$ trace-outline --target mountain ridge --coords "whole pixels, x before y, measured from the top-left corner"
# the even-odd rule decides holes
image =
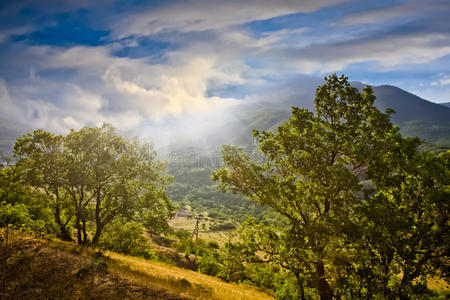
[[[279,85],[257,96],[255,100],[240,104],[232,108],[226,113],[227,117],[222,120],[212,120],[205,125],[209,128],[199,132],[195,132],[192,137],[179,135],[173,138],[174,142],[163,148],[168,152],[182,152],[188,149],[219,149],[222,144],[234,144],[245,147],[253,142],[251,134],[252,129],[265,130],[273,130],[290,116],[290,110],[292,106],[296,106],[314,110],[314,100],[315,88],[322,83],[321,79],[311,77],[299,81],[299,85]],[[417,136],[427,143],[440,145],[438,147],[450,148],[450,103],[439,104],[428,101],[393,85],[372,86],[376,97],[375,106],[382,111],[391,108],[396,112],[390,116],[393,123],[400,127],[401,133],[409,137]],[[0,118],[0,157],[12,159],[12,149],[16,138],[32,130],[30,126],[15,122],[8,121]],[[361,90],[365,85],[360,82],[352,82],[352,86]]]

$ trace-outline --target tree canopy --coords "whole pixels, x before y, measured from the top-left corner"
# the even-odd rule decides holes
[[[444,183],[444,173],[448,174],[448,166],[437,158],[425,172],[418,171],[427,160],[426,155],[417,152],[418,139],[403,139],[394,125],[390,121],[391,109],[383,113],[373,106],[375,97],[371,88],[367,86],[361,92],[351,86],[346,77],[333,75],[326,79],[325,84],[317,88],[314,104],[316,113],[293,106],[291,118],[274,131],[253,132],[266,163],[253,162],[243,150],[232,146],[223,146],[222,152],[224,167],[215,171],[212,176],[219,184],[220,189],[244,194],[257,203],[269,206],[288,220],[289,226],[274,228],[250,222],[246,226],[252,233],[245,235],[247,244],[255,253],[261,251],[266,254],[265,259],[277,262],[296,276],[299,297],[305,298],[305,288],[312,288],[324,299],[341,296],[354,297],[358,293],[371,296],[378,292],[371,278],[377,277],[380,287],[384,287],[385,297],[389,294],[408,295],[404,288],[413,286],[414,275],[422,274],[421,267],[432,258],[442,257],[444,250],[434,255],[426,251],[427,247],[436,247],[448,231],[448,202],[448,182]],[[392,245],[387,246],[395,258],[391,258],[387,273],[358,277],[365,263],[375,263],[383,254],[383,240],[375,231],[384,229],[393,235],[384,220],[370,215],[376,202],[380,205],[375,211],[389,210],[391,221],[397,225],[397,234],[406,234],[406,238],[399,240],[392,236],[386,236],[389,242],[402,244],[399,249]],[[406,253],[401,248],[411,249],[404,243],[410,236],[410,227],[425,220],[415,216],[419,213],[414,202],[423,205],[419,211],[430,216],[428,221],[418,227],[417,236],[435,232],[434,236]],[[402,271],[404,276],[397,290],[391,287],[392,282]],[[432,177],[428,172],[441,172],[440,178]],[[396,218],[404,218],[404,225],[398,224]],[[405,267],[401,271],[395,268],[403,263]],[[370,253],[366,255],[367,247],[370,243]],[[432,213],[438,206],[440,211]],[[397,209],[388,208],[389,204]]]
[[[55,222],[59,229],[59,236],[67,241],[73,239],[68,226],[73,225],[76,230],[76,239],[78,243],[88,243],[97,244],[104,228],[118,216],[145,222],[149,230],[158,232],[167,229],[166,220],[173,215],[175,208],[164,192],[171,177],[164,174],[165,164],[157,159],[156,153],[150,144],[142,143],[135,139],[127,140],[116,134],[115,130],[109,123],[99,127],[85,127],[78,131],[73,130],[65,136],[57,135],[41,130],[37,130],[18,139],[14,149],[14,154],[19,159],[16,168],[22,182],[45,193],[50,200]],[[87,227],[91,223],[96,225],[93,235],[89,236]]]

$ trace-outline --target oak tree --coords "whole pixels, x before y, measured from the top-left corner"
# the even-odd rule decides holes
[[[259,148],[266,160],[264,164],[252,161],[243,150],[232,146],[223,146],[222,152],[224,167],[215,171],[212,176],[219,184],[220,189],[244,194],[257,203],[269,206],[288,220],[289,226],[271,234],[280,240],[275,248],[271,246],[268,255],[279,260],[280,265],[294,272],[300,285],[305,285],[316,289],[321,299],[332,299],[340,282],[333,272],[340,264],[336,258],[348,256],[349,236],[359,234],[354,225],[355,208],[363,194],[362,180],[370,178],[372,167],[378,166],[378,161],[400,137],[397,128],[392,125],[389,118],[390,111],[382,113],[374,105],[375,97],[371,88],[367,86],[360,92],[349,83],[346,77],[333,75],[325,79],[327,83],[317,88],[314,102],[316,113],[304,109],[293,107],[291,117],[279,127],[276,132],[266,131],[254,131],[253,134],[259,144]],[[298,295],[303,296],[301,286]]]
[[[164,174],[165,164],[157,159],[156,153],[150,144],[142,143],[136,139],[127,140],[117,134],[114,128],[107,123],[100,127],[84,127],[78,131],[73,130],[65,136],[59,136],[40,130],[19,138],[15,146],[15,154],[19,159],[17,165],[21,172],[23,182],[37,189],[43,189],[53,200],[54,221],[59,225],[61,237],[67,240],[73,239],[66,227],[71,224],[76,228],[76,242],[97,244],[105,227],[118,217],[158,223],[161,228],[174,213],[175,208],[164,192],[171,177]],[[95,232],[89,235],[89,224],[95,225]],[[150,221],[149,216],[154,217]]]

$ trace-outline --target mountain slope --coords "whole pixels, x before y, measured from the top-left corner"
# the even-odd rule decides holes
[[[395,112],[391,117],[392,122],[400,127],[402,134],[412,137],[417,136],[426,142],[450,146],[450,107],[448,107],[428,101],[397,87],[388,85],[372,86],[376,97],[375,106],[383,112],[388,108],[392,108]],[[277,110],[277,116],[272,116],[270,124],[246,122],[249,126],[253,125],[252,129],[270,129],[274,124],[278,124],[289,117],[289,113],[280,113],[281,109],[290,112],[291,106],[296,106],[314,110],[314,95],[315,87],[321,84],[319,80],[315,86],[311,85],[307,86],[303,85],[294,86],[281,92],[273,91],[273,95],[285,95],[280,99],[274,99],[270,102],[266,94],[255,108],[250,105],[241,109],[241,114],[248,113],[247,119],[254,115],[266,115],[270,114],[270,110]],[[361,90],[365,85],[358,82],[354,82],[351,84]],[[242,133],[252,131],[243,126]]]
[[[5,158],[12,158],[12,149],[17,137],[19,137],[26,133],[30,132],[32,130],[29,126],[16,122],[12,122],[8,120],[0,118],[0,158],[4,157]]]
[[[268,130],[274,130],[280,123],[289,118],[291,107],[295,106],[314,110],[314,98],[315,88],[321,82],[312,83],[308,85],[301,84],[297,86],[291,85],[282,90],[275,90],[266,94],[254,103],[243,104],[228,113],[231,117],[225,123],[210,124],[217,127],[213,132],[222,133],[206,137],[216,149],[222,144],[234,144],[244,146],[252,143],[251,129]],[[376,97],[375,106],[382,111],[391,108],[396,112],[391,116],[392,122],[400,127],[401,133],[406,136],[413,137],[417,136],[428,143],[437,144],[441,146],[450,147],[450,108],[428,101],[394,86],[384,85],[373,87]],[[359,89],[363,89],[364,85],[360,83],[351,83]]]
[[[173,300],[190,299],[243,299],[273,299],[270,295],[258,291],[254,288],[243,285],[229,284],[217,278],[175,267],[166,264],[113,253],[107,253],[103,256],[98,252],[72,243],[55,240],[42,240],[16,233],[11,237],[11,231],[8,243],[2,240],[0,244],[0,292],[5,299],[106,299],[110,300],[121,299],[169,299]]]
[[[314,109],[313,101],[316,87],[323,84],[323,80],[318,78],[301,76],[283,84],[274,84],[256,95],[252,101],[247,101],[223,111],[224,117],[213,118],[204,123],[199,130],[194,132],[190,137],[183,133],[174,138],[174,142],[163,151],[168,152],[184,152],[188,149],[212,149],[217,150],[223,144],[248,145],[253,143],[251,135],[252,129],[268,130],[276,128],[279,124],[290,116],[290,111],[292,106]],[[373,86],[376,97],[375,105],[382,111],[389,107],[397,112],[391,116],[393,123],[399,126],[403,134],[407,136],[417,136],[429,143],[437,144],[446,147],[450,146],[450,107],[430,102],[394,86],[389,85]],[[31,131],[30,127],[21,124],[0,119],[0,156],[7,157],[12,157],[12,147],[17,137]],[[359,82],[352,82],[353,86],[361,89],[365,86]],[[183,127],[189,127],[190,123],[185,123]]]
[[[417,136],[428,143],[449,147],[450,145],[450,107],[443,107],[442,105],[427,101],[413,94],[396,87],[388,85],[374,86],[374,91],[376,96],[376,100],[375,104],[379,109],[383,111],[388,107],[394,109],[396,113],[392,115],[391,119],[393,123],[399,126],[403,135],[412,137]]]
[[[375,86],[374,90],[376,97],[376,105],[379,109],[384,110],[389,107],[395,110],[396,112],[392,117],[392,122],[399,124],[410,121],[431,122],[446,124],[450,124],[450,108],[443,108],[442,105],[425,100],[411,93],[405,91],[397,87],[388,85],[383,85],[381,86]]]

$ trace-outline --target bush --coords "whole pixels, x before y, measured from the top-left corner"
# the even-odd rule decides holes
[[[208,245],[208,248],[212,249],[216,249],[216,250],[220,248],[219,244],[215,241],[209,241],[207,247]]]
[[[156,256],[150,251],[148,242],[143,234],[143,227],[141,224],[134,222],[129,222],[115,221],[106,227],[100,240],[99,247],[103,249],[134,256],[140,256],[148,259],[152,259]]]
[[[298,293],[297,286],[296,282],[294,278],[289,278],[289,279],[285,281],[276,288],[275,295],[275,299],[280,300],[294,300],[298,299]]]
[[[220,267],[216,259],[212,253],[205,251],[204,250],[203,256],[200,257],[197,262],[198,264],[198,269],[201,273],[213,276],[216,276],[220,271]]]
[[[232,230],[236,228],[237,227],[233,224],[229,222],[221,224],[219,224],[215,225],[211,227],[211,231],[217,231],[228,230]]]
[[[41,233],[46,231],[46,223],[42,220],[33,220],[31,215],[28,210],[26,205],[22,204],[15,204],[17,205],[8,204],[5,202],[0,203],[0,227],[7,227],[9,226],[18,229],[25,230],[30,232]]]
[[[277,282],[277,277],[280,272],[280,268],[278,266],[271,264],[250,264],[245,267],[247,268],[246,272],[251,279],[251,282],[255,285],[262,288],[270,289],[274,289]]]

